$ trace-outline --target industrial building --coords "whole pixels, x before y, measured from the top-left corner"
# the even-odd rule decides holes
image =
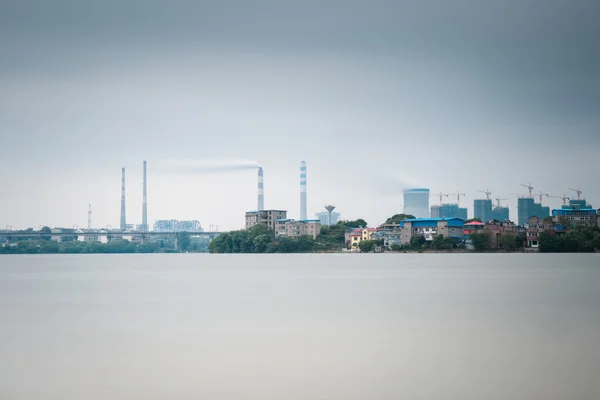
[[[550,208],[543,206],[539,203],[535,203],[534,199],[531,197],[518,197],[518,224],[522,226],[526,225],[529,219],[534,216],[542,219],[550,216]]]
[[[468,220],[468,213],[466,208],[461,208],[456,204],[444,204],[440,206],[431,206],[431,218],[459,218],[464,220]]]
[[[411,188],[409,189],[404,189],[403,193],[404,197],[404,213],[415,216],[417,218],[429,218],[429,206],[430,190],[426,188]]]
[[[245,228],[249,229],[256,225],[261,224],[265,225],[271,230],[275,231],[276,225],[277,220],[283,220],[287,219],[287,211],[283,210],[258,210],[256,211],[250,211],[246,212],[245,217]]]
[[[463,240],[464,220],[457,218],[418,218],[416,219],[407,219],[400,222],[400,225],[402,229],[401,240],[401,244],[409,244],[413,236],[423,236],[426,241],[433,241],[437,235],[442,235],[447,238],[454,238]]]
[[[275,232],[276,236],[281,237],[291,237],[310,236],[315,240],[320,233],[321,227],[321,220],[302,220],[284,219],[276,220],[275,227],[276,225]]]
[[[199,221],[195,220],[190,220],[180,221],[173,219],[169,220],[158,220],[154,222],[153,227],[153,232],[203,232],[203,229]]]
[[[315,214],[316,219],[320,220],[321,224],[321,225],[326,226],[324,225],[329,225],[329,213],[327,212],[320,212]],[[331,225],[335,225],[340,219],[341,214],[336,212],[332,212],[331,215]]]

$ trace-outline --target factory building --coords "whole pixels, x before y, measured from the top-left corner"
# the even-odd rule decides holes
[[[468,213],[466,208],[461,208],[456,204],[446,204],[439,206],[431,206],[431,218],[459,218],[464,220],[468,220]]]
[[[320,220],[322,226],[323,225],[324,226],[329,225],[329,213],[327,212],[320,212],[315,214],[316,219]],[[332,212],[331,215],[331,224],[333,225],[337,224],[337,223],[340,219],[341,214],[336,212]]]
[[[199,221],[193,220],[180,221],[173,219],[169,220],[158,220],[154,222],[153,227],[153,232],[202,232],[203,230]]]
[[[320,233],[321,228],[321,224],[320,220],[304,220],[282,219],[278,219],[275,224],[275,233],[277,237],[294,237],[307,236],[311,237],[315,240]]]
[[[549,207],[545,207],[538,203],[535,203],[534,199],[530,197],[519,197],[518,200],[518,224],[522,226],[526,225],[529,219],[534,216],[542,219],[550,216],[550,211]]]
[[[405,189],[403,192],[404,198],[404,213],[415,216],[417,218],[425,218],[429,217],[429,206],[430,190],[426,188],[413,188],[409,189]]]
[[[277,220],[283,220],[287,219],[287,211],[283,210],[258,210],[256,211],[250,211],[246,212],[245,217],[245,228],[249,229],[258,224],[262,224],[266,226],[271,230],[276,231],[276,224]]]

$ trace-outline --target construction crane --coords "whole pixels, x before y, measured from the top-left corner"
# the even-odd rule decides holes
[[[444,194],[440,192],[439,194],[430,195],[430,197],[438,197],[439,195],[440,202],[440,206],[443,205],[443,197],[448,197],[451,195],[449,194]]]
[[[539,201],[540,206],[542,204],[542,200],[543,196],[550,197],[550,195],[546,193],[544,193],[540,190],[539,194],[539,198],[540,202]]]
[[[509,199],[500,198],[499,196],[496,198],[495,199],[497,203],[497,208],[500,208],[500,201],[507,200]]]
[[[576,192],[577,194],[577,199],[580,200],[581,200],[581,195],[582,191],[579,188],[575,189],[570,188],[570,190]]]
[[[485,193],[488,200],[490,199],[491,192],[490,192],[488,188],[487,190],[476,190],[479,192]]]
[[[521,186],[528,188],[529,193],[529,197],[532,197],[532,193],[534,188],[531,184],[531,183],[530,181],[529,185],[521,184]]]
[[[466,194],[464,193],[459,192],[461,191],[457,191],[457,193],[455,194],[457,197],[457,205],[460,209],[460,200],[461,196],[466,196]]]
[[[568,200],[570,200],[570,198],[566,196],[566,194],[562,195],[564,196],[549,196],[547,197],[554,198],[558,198],[563,200],[563,204],[566,205]]]

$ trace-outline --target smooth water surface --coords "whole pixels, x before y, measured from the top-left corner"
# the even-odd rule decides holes
[[[375,400],[380,399],[600,399],[600,255],[542,255],[536,254],[492,255],[322,254],[298,255],[172,255],[78,255],[0,256],[0,399],[210,399],[341,399]]]

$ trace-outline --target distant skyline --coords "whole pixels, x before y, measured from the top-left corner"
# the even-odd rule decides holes
[[[300,218],[298,162],[307,162],[307,215],[323,211],[323,204],[335,204],[344,219],[364,218],[372,226],[401,211],[403,188],[421,186],[446,193],[460,191],[467,194],[461,201],[473,216],[473,199],[486,197],[476,189],[487,189],[504,199],[515,221],[517,197],[511,193],[527,193],[526,183],[553,195],[573,195],[568,188],[581,188],[587,201],[600,208],[600,163],[595,162],[600,146],[600,48],[599,3],[585,0],[513,0],[481,4],[465,1],[319,1],[291,2],[271,0],[179,1],[135,0],[91,2],[29,0],[5,2],[0,21],[0,117],[0,167],[3,173],[0,207],[0,227],[87,226],[88,204],[92,203],[92,226],[120,225],[120,167],[127,170],[127,223],[142,223],[142,160],[148,160],[148,219],[198,219],[204,227],[219,224],[221,231],[243,228],[245,211],[257,208],[257,170],[205,171],[183,174],[166,167],[174,160],[248,160],[264,167],[265,208],[288,209],[290,218]],[[561,207],[561,199],[544,199],[552,207]]]

